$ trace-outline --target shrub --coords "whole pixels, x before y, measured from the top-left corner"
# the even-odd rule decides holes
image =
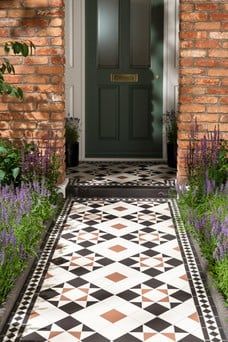
[[[44,151],[42,151],[33,143],[29,144],[24,143],[21,147],[16,147],[11,141],[0,140],[0,185],[9,185],[12,183],[16,186],[20,185],[23,182],[29,183],[35,180],[41,183],[44,182],[47,188],[50,192],[50,196],[53,202],[56,200],[56,185],[59,175],[59,159],[55,151],[55,146],[51,146],[48,139]]]

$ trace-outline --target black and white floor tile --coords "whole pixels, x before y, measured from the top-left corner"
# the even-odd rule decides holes
[[[68,203],[52,232],[29,284],[3,338],[3,342],[29,341],[34,342],[42,341],[63,342],[138,342],[142,341],[153,342],[169,342],[173,341],[188,342],[220,342],[225,341],[219,322],[204,286],[200,271],[196,263],[193,251],[183,227],[175,200],[161,199],[76,199]]]
[[[176,173],[176,171],[164,164],[157,164],[153,162],[104,162],[81,162],[76,168],[69,168],[67,172],[72,184],[83,186],[158,186],[168,186],[173,185]]]

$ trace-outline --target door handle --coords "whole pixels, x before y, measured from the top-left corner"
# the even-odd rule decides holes
[[[160,79],[160,77],[157,73],[157,75],[155,75],[155,79],[158,80]]]

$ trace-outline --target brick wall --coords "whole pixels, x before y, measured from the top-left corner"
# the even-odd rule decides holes
[[[188,132],[192,121],[197,118],[202,135],[206,129],[213,130],[214,126],[219,124],[221,130],[225,139],[228,138],[228,61],[228,5],[227,1],[221,0],[180,0],[180,63],[179,90],[180,94],[179,101],[179,110],[180,114],[179,133],[178,174],[178,178],[183,179],[185,175],[184,164],[184,160],[187,144]]]
[[[8,40],[30,40],[35,44],[36,48],[34,55],[26,58],[15,56],[9,58],[12,63],[15,67],[16,75],[10,75],[5,78],[10,82],[20,86],[24,90],[25,100],[21,102],[11,97],[2,97],[0,100],[0,136],[16,139],[36,140],[40,145],[44,144],[44,139],[48,136],[55,139],[59,151],[61,151],[62,169],[62,173],[64,173],[63,153],[64,151],[64,120],[65,116],[64,109],[64,6],[64,0],[2,0],[0,3],[0,37],[1,47],[0,56],[4,55],[2,44]]]

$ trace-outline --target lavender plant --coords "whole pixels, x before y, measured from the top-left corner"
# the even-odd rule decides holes
[[[54,209],[49,200],[50,193],[43,182],[35,181],[27,184],[23,183],[19,187],[7,186],[0,187],[0,304],[5,299],[7,294],[13,285],[14,281],[25,266],[29,256],[36,253],[37,245],[44,227],[43,222],[47,220],[53,213]]]
[[[189,139],[189,147],[186,160],[186,164],[188,175],[188,186],[182,185],[177,185],[177,189],[179,196],[179,204],[181,211],[182,217],[189,232],[197,239],[204,257],[207,259],[209,271],[213,274],[218,287],[224,296],[228,303],[228,200],[227,193],[224,193],[224,187],[227,180],[227,172],[228,168],[227,155],[227,144],[221,140],[221,135],[218,127],[211,132],[207,132],[201,140],[198,137],[199,128],[196,120],[193,122]]]

